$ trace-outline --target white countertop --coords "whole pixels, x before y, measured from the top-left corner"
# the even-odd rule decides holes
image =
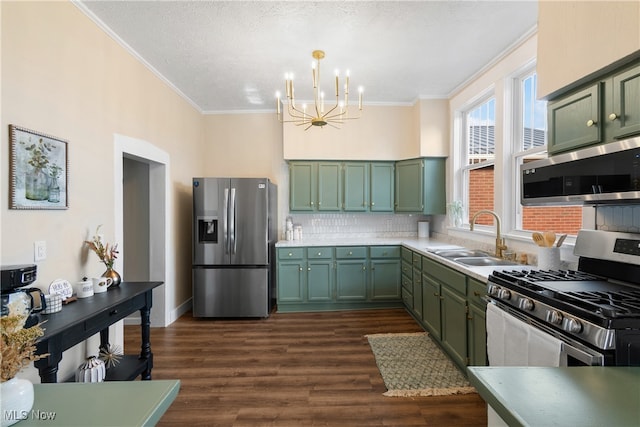
[[[428,238],[406,237],[370,237],[326,238],[324,237],[320,239],[307,238],[300,240],[287,241],[285,240],[277,242],[275,247],[301,247],[324,246],[334,247],[335,246],[365,246],[388,245],[400,245],[419,253],[453,269],[461,272],[482,282],[486,283],[489,275],[496,270],[518,270],[535,268],[535,266],[523,265],[503,266],[487,266],[471,267],[460,264],[446,258],[437,255],[431,252],[438,250],[464,248],[461,246]],[[467,249],[477,249],[472,246]]]

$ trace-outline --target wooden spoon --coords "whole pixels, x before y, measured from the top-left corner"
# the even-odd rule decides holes
[[[550,231],[545,231],[543,235],[545,241],[546,247],[553,247],[554,244],[556,240],[556,235],[554,232]]]
[[[545,246],[545,240],[543,235],[539,232],[536,232],[532,233],[532,238],[533,240],[537,245],[542,247]]]
[[[556,242],[556,247],[561,247],[561,246],[566,238],[567,236],[567,234],[562,234],[558,239],[557,244]]]

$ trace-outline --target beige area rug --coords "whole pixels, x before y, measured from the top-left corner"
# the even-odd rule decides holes
[[[400,333],[398,334],[382,334],[366,335],[374,355],[378,367],[388,391],[383,394],[386,396],[435,396],[476,393],[476,391],[456,365],[447,357],[433,340],[425,333]]]

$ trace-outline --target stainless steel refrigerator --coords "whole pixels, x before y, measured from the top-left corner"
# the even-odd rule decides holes
[[[275,301],[275,269],[273,265],[277,232],[277,187],[265,178],[193,178],[193,260],[192,265],[193,317],[268,317]]]

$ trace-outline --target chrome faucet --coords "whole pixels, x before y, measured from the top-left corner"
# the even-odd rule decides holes
[[[488,210],[480,210],[475,213],[472,218],[470,222],[470,230],[473,231],[475,223],[477,217],[483,214],[489,214],[495,217],[496,223],[496,231],[495,252],[495,256],[499,258],[503,258],[503,253],[507,248],[504,238],[501,237],[501,230],[500,219],[498,215],[494,211]]]

